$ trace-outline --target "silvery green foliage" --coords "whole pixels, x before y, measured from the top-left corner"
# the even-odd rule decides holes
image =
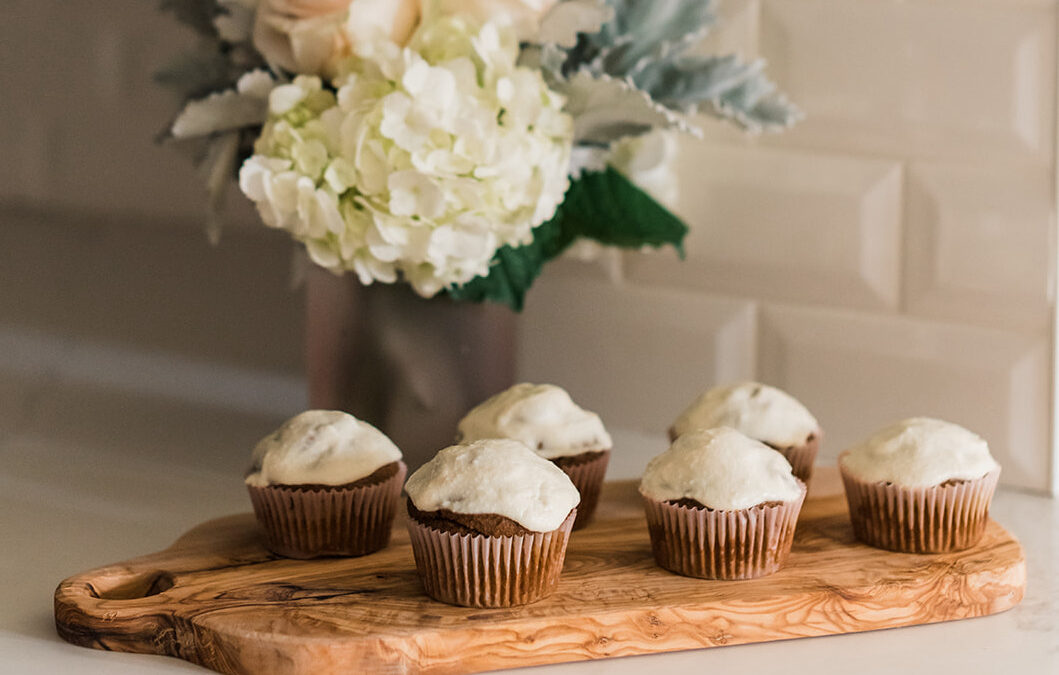
[[[194,50],[183,54],[155,74],[156,81],[174,92],[183,104],[183,108],[160,135],[160,140],[172,143],[189,155],[203,177],[207,192],[206,230],[212,242],[219,238],[222,222],[224,197],[242,161],[251,154],[265,116],[267,90],[261,81],[268,78],[263,60],[251,44],[249,28],[252,13],[247,4],[236,0],[163,0],[160,7],[197,33],[198,41]],[[258,79],[258,92],[247,92],[247,83]]]
[[[188,101],[173,123],[169,132],[172,138],[179,140],[235,131],[246,128],[259,128],[266,122],[268,112],[267,107],[269,95],[278,82],[270,73],[262,69],[257,69],[242,75],[233,88],[210,94],[203,98]]]
[[[206,36],[216,36],[213,20],[219,12],[219,7],[216,0],[161,0],[160,5],[162,11],[170,13],[180,22],[191,28],[201,35]]]
[[[684,116],[651,99],[647,92],[632,85],[628,81],[611,77],[605,74],[595,76],[585,71],[579,71],[566,80],[562,89],[566,97],[565,111],[574,118],[574,137],[579,144],[602,147],[616,139],[644,134],[653,129],[676,129],[696,134],[698,129],[690,125]]]
[[[636,128],[635,134],[647,131],[639,122],[652,116],[644,107],[645,102],[679,113],[702,112],[737,123],[750,132],[785,128],[800,118],[800,113],[763,74],[763,61],[744,62],[735,55],[706,56],[688,52],[717,21],[714,0],[597,0],[614,12],[594,33],[581,32],[572,48],[554,43],[532,48],[527,57],[534,60],[547,72],[555,87],[574,100],[588,99],[610,108],[605,114],[610,123],[605,127],[581,126],[578,143],[605,144]],[[614,90],[613,106],[606,103],[592,79],[621,81],[630,88],[645,92],[650,96],[637,100],[608,83]],[[630,118],[629,126],[615,123],[622,114]],[[663,128],[679,128],[673,117]],[[586,94],[578,90],[590,86],[597,90]],[[590,0],[566,0],[562,5]]]
[[[566,48],[572,48],[576,46],[579,34],[590,34],[599,31],[603,25],[614,17],[613,9],[600,0],[567,0],[556,4],[542,19],[534,44],[552,44]]]
[[[245,9],[230,0],[165,0],[160,4],[163,11],[170,12],[179,21],[191,27],[198,35],[198,42],[192,51],[182,54],[155,74],[156,81],[175,92],[184,101],[233,87],[243,74],[266,65],[250,41],[249,31],[240,35],[232,25],[246,22]]]
[[[614,11],[613,18],[596,33],[584,35],[580,45],[580,52],[575,60],[584,59],[585,64],[597,72],[604,72],[613,76],[631,76],[646,64],[665,60],[681,54],[705,36],[717,19],[714,9],[715,0],[604,0]]]

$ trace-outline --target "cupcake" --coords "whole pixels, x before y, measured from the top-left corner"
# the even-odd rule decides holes
[[[324,556],[361,556],[387,546],[406,468],[400,450],[383,434],[371,425],[340,411],[310,410],[297,415],[258,443],[253,452],[253,462],[245,480],[257,518],[265,530],[267,547],[279,555],[294,558],[310,558]]]
[[[674,422],[669,431],[671,441],[690,430],[723,426],[730,427],[782,453],[791,464],[795,476],[808,484],[822,434],[818,422],[805,406],[788,394],[774,387],[754,382],[744,382],[711,389],[695,400]]]
[[[582,528],[592,517],[597,505],[612,446],[612,442],[598,415],[583,409],[573,402],[568,393],[558,386],[547,384],[538,385],[522,383],[490,398],[473,409],[459,422],[457,441],[463,443],[490,438],[507,438],[521,441],[540,456],[551,461],[568,475],[582,496],[574,529]]]
[[[919,417],[901,421],[880,431],[859,445],[843,452],[838,458],[854,533],[858,539],[874,547],[909,553],[933,553],[959,550],[971,547],[979,541],[987,523],[989,505],[1001,471],[984,440],[963,427],[936,419]]]
[[[565,473],[517,440],[490,439],[445,448],[410,477],[405,487],[408,497],[408,528],[417,569],[427,595],[445,603],[471,607],[505,607],[528,604],[547,596],[555,589],[563,564],[568,540],[576,515],[579,494]]]
[[[659,566],[683,576],[727,580],[755,578],[773,573],[783,565],[791,549],[797,518],[806,494],[805,484],[793,475],[790,465],[783,456],[763,444],[727,426],[691,431],[680,436],[667,451],[651,460],[646,469],[639,489],[645,508],[654,557]]]

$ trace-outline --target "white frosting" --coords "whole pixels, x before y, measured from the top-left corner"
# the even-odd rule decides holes
[[[979,478],[999,467],[991,455],[986,441],[964,427],[936,419],[920,417],[903,420],[881,430],[862,443],[841,454],[839,462],[852,475],[866,482],[888,482],[907,487],[926,487],[938,485],[949,480],[969,480]]]
[[[804,489],[801,483],[793,476],[791,466],[779,452],[729,427],[692,430],[679,437],[668,450],[652,459],[645,470],[640,487],[640,493],[659,501],[693,499],[708,507],[719,510],[739,510],[774,501],[789,502],[797,500]]]
[[[371,425],[343,412],[323,410],[310,410],[291,418],[276,431],[260,441],[253,451],[253,464],[244,481],[249,485],[260,487],[275,484],[297,485],[302,484],[341,485],[366,477],[385,465],[400,460],[403,454],[388,437]]]
[[[416,508],[424,512],[443,509],[462,514],[496,514],[510,518],[529,530],[543,532],[556,530],[580,501],[580,495],[566,474],[553,463],[537,455],[521,442],[507,439],[489,439],[444,448],[430,461],[411,475],[404,488]]]
[[[696,399],[674,422],[673,430],[677,436],[695,429],[729,426],[754,439],[778,448],[785,448],[805,445],[810,435],[819,433],[819,424],[805,406],[788,394],[777,388],[755,382],[743,382],[711,389]]]
[[[568,393],[558,386],[547,384],[537,385],[522,382],[488,399],[470,411],[458,424],[459,440],[464,443],[489,438],[508,438],[521,441],[541,456],[549,459],[580,454],[585,452],[611,449],[612,441],[597,414],[583,409],[573,402]]]

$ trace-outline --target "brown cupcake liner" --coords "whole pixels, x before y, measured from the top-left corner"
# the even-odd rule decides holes
[[[805,444],[784,448],[768,445],[781,453],[790,463],[793,475],[808,485],[811,479],[814,463],[820,446],[820,432],[816,432]]]
[[[265,529],[267,547],[273,552],[286,557],[303,559],[327,556],[361,556],[384,548],[389,542],[394,517],[407,469],[406,465],[399,461],[397,473],[377,484],[356,486],[320,486],[274,485],[262,487],[247,486],[257,519]]]
[[[642,495],[655,560],[660,567],[680,575],[697,578],[727,580],[749,579],[772,574],[783,566],[791,549],[798,516],[807,490],[802,483],[801,495],[796,501],[765,504],[741,510],[716,510],[675,505]]]
[[[784,455],[792,467],[792,474],[808,485],[810,481],[815,460],[818,453],[822,433],[818,430],[807,442],[801,445],[784,448],[765,443],[770,447]],[[670,426],[667,431],[670,442],[675,442],[677,436],[674,427]]]
[[[574,530],[581,529],[589,523],[595,513],[609,460],[610,450],[605,450],[600,455],[584,461],[572,464],[557,464],[567,475],[578,490],[581,498],[577,508],[577,516],[573,526]]]
[[[854,533],[858,540],[874,547],[906,553],[936,553],[962,550],[974,546],[981,538],[989,518],[988,509],[1001,472],[998,468],[977,479],[956,481],[929,487],[905,487],[881,482],[873,483],[863,481],[851,475],[843,468],[841,455],[839,465]]]
[[[509,607],[532,603],[552,593],[556,587],[563,565],[568,541],[576,516],[575,508],[556,530],[517,536],[489,536],[451,533],[425,525],[411,517],[407,523],[417,569],[425,591],[431,598],[453,605],[483,608]]]

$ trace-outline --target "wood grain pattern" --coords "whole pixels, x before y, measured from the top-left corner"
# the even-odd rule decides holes
[[[813,496],[838,484],[834,473],[820,472],[803,510],[788,565],[773,576],[740,582],[705,581],[675,576],[655,566],[634,483],[607,484],[594,523],[572,535],[563,574],[556,594],[529,607],[494,610],[461,609],[432,601],[421,592],[403,523],[397,523],[391,547],[365,558],[301,561],[278,558],[264,548],[251,514],[218,519],[191,530],[166,551],[77,575],[62,582],[54,595],[57,632],[71,643],[101,649],[175,656],[224,673],[327,673],[331,672],[456,673],[870,630],[980,616],[1005,610],[1020,602],[1026,582],[1022,547],[1006,530],[991,521],[981,543],[969,551],[938,555],[897,554],[869,548],[854,540],[842,495]]]

